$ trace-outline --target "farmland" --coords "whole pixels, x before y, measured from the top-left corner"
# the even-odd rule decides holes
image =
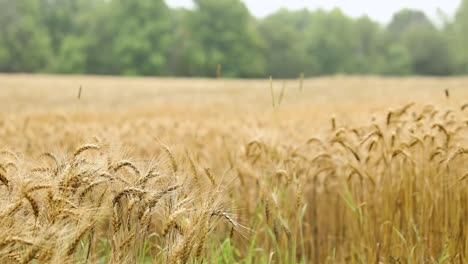
[[[232,80],[30,75],[0,75],[0,263],[319,263],[466,263],[468,259],[468,145],[468,78],[427,78],[333,77],[299,80]]]

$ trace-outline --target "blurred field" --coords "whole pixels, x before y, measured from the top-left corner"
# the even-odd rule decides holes
[[[234,263],[466,263],[468,259],[468,178],[467,156],[468,104],[468,78],[421,78],[335,77],[301,80],[273,80],[274,108],[269,80],[227,80],[60,76],[0,75],[0,181],[0,259],[2,263],[27,262],[37,259],[41,262],[158,263]]]
[[[147,106],[158,107],[163,104],[174,105],[184,101],[184,106],[198,106],[203,105],[207,107],[219,103],[234,108],[251,110],[252,106],[262,110],[270,110],[266,107],[271,104],[269,85],[269,80],[232,80],[151,78],[104,77],[29,75],[0,75],[2,107],[3,111],[34,109],[57,109],[62,110],[68,108],[71,103],[77,104],[76,97],[79,86],[83,86],[83,99],[79,103],[80,107],[98,107],[106,110],[110,107],[120,109],[128,110],[129,107],[142,109]],[[430,103],[445,102],[441,96],[444,89],[449,89],[453,94],[452,99],[453,103],[458,103],[466,97],[467,93],[468,78],[450,78],[410,77],[406,78],[356,77],[342,77],[338,76],[305,80],[302,93],[299,93],[299,80],[286,80],[286,96],[284,104],[287,111],[290,107],[326,107],[330,109],[341,110],[351,105],[361,105],[366,112],[379,109],[387,110],[393,105],[414,101],[418,103]],[[283,85],[283,80],[274,80],[274,89],[279,93]]]

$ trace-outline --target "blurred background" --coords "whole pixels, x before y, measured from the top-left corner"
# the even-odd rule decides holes
[[[420,1],[320,1],[193,0],[0,0],[0,72],[45,73],[195,77],[207,77],[260,78],[271,76],[278,78],[296,78],[302,74],[306,77],[341,74],[360,75],[432,75],[443,76],[468,74],[468,0]]]

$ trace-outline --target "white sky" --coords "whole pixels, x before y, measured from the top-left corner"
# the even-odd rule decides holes
[[[418,9],[423,11],[432,18],[438,19],[437,10],[439,8],[446,14],[452,15],[460,4],[461,0],[372,0],[244,0],[251,13],[258,17],[263,17],[283,7],[290,9],[301,9],[306,7],[312,10],[317,8],[330,9],[334,7],[339,7],[345,13],[351,16],[356,17],[366,14],[373,19],[383,23],[390,22],[393,13],[405,7]],[[165,0],[168,5],[174,7],[191,7],[193,4],[191,0]]]

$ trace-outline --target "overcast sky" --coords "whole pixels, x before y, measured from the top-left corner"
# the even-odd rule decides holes
[[[283,7],[291,9],[301,9],[306,7],[312,10],[320,7],[326,9],[330,9],[334,7],[338,7],[350,16],[357,17],[366,14],[372,18],[382,23],[386,23],[390,21],[393,13],[405,7],[423,10],[426,14],[433,18],[437,18],[437,9],[439,8],[445,13],[452,15],[460,4],[460,0],[376,0],[244,0],[253,15],[259,17],[263,17]],[[192,7],[192,0],[166,0],[169,6],[176,7],[184,6],[185,7]]]

